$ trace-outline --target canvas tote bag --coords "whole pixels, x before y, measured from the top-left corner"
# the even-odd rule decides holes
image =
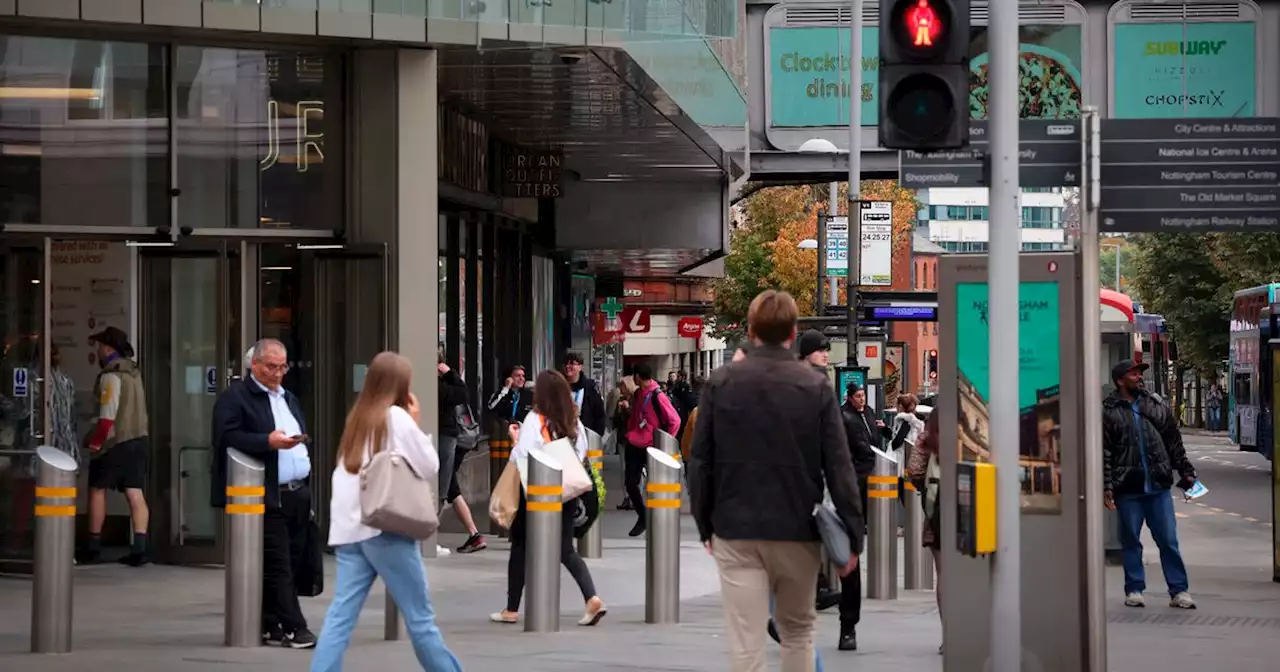
[[[427,539],[438,530],[439,523],[436,507],[435,485],[432,481],[433,475],[417,473],[408,459],[393,450],[383,450],[375,455],[360,471],[361,522],[373,528],[419,540]]]

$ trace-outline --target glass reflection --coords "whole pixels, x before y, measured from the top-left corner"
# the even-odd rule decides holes
[[[165,48],[161,45],[0,35],[0,224],[39,224],[57,226],[162,226],[168,224],[168,143]]]

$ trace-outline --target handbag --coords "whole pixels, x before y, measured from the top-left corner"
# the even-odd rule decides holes
[[[568,502],[586,493],[591,492],[594,486],[593,479],[588,474],[588,469],[583,467],[572,445],[567,439],[559,439],[542,445],[541,450],[559,463],[561,467],[563,493],[562,502]]]
[[[515,461],[508,461],[492,491],[489,503],[489,514],[491,519],[505,530],[510,528],[518,510],[521,496],[521,483],[520,474]]]
[[[313,514],[302,530],[302,553],[293,556],[293,573],[296,593],[300,597],[313,597],[321,595],[324,590],[323,544],[319,529]]]
[[[941,470],[937,454],[932,454],[929,458],[926,473],[926,485],[922,503],[927,520],[934,521],[938,518],[939,511],[938,503],[940,492]]]
[[[418,473],[406,457],[388,448],[376,454],[360,471],[360,485],[361,523],[374,528],[418,540],[428,539],[439,527],[435,490],[432,475]]]
[[[457,450],[469,451],[475,448],[480,440],[480,425],[468,402],[454,406],[453,410],[455,422],[457,429]]]
[[[847,529],[832,505],[824,502],[815,506],[813,514],[827,557],[838,564],[843,566],[853,553],[851,541]]]

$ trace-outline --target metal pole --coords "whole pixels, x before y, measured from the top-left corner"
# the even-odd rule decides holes
[[[824,294],[824,284],[828,282],[827,258],[828,236],[828,223],[830,215],[820,209],[817,214],[817,283],[815,287],[814,300],[815,315],[820,316],[824,314],[823,298]]]
[[[989,116],[991,181],[990,196],[989,305],[988,309],[990,362],[1000,361],[1019,350],[1019,265],[1020,227],[1018,69],[1019,48],[1018,25],[1018,0],[992,0],[988,36],[991,97]],[[993,672],[1018,672],[1021,668],[1020,565],[1021,561],[1019,455],[1019,372],[1017,366],[994,366],[990,367],[989,432],[992,460],[996,468],[997,550],[991,562],[991,659]]]
[[[934,572],[932,554],[921,545],[921,534],[926,522],[922,502],[923,495],[908,481],[904,481],[903,487],[907,491],[905,496],[904,551],[905,574],[904,579],[904,590],[930,590],[934,588]]]
[[[528,484],[526,488],[526,600],[525,632],[559,632],[563,476],[561,468],[555,459],[540,450],[531,450],[528,462]]]
[[[655,448],[670,456],[679,464],[683,465],[679,439],[674,436],[662,430],[655,430]],[[681,511],[687,513],[690,511],[690,501],[686,498],[682,498],[682,504]]]
[[[384,601],[384,641],[397,641],[401,639],[403,631],[402,623],[398,609],[390,592],[386,587],[384,581],[384,588],[385,592]]]
[[[897,529],[894,523],[893,510],[897,505],[897,465],[877,455],[873,474],[868,479],[868,500],[867,583],[866,594],[869,599],[897,600]]]
[[[645,602],[645,622],[651,624],[670,624],[679,622],[680,566],[680,535],[681,465],[672,456],[654,448],[649,448],[647,463],[649,478],[646,488],[647,531],[646,542]]]
[[[1121,292],[1121,265],[1122,245],[1115,245],[1115,258],[1114,269],[1115,273],[1114,286],[1117,292]]]
[[[262,462],[235,449],[228,449],[225,511],[227,538],[227,566],[225,572],[225,646],[239,648],[255,648],[262,646],[263,551],[265,500],[265,470]]]
[[[848,206],[849,256],[846,282],[847,320],[847,366],[858,366],[857,335],[858,331],[857,296],[860,282],[862,245],[860,205],[861,151],[861,105],[862,71],[861,63],[862,49],[863,5],[862,0],[850,0],[850,79],[848,145]]]
[[[602,538],[603,511],[598,518],[578,542],[578,551],[583,558],[597,559],[603,556]],[[587,454],[591,467],[598,472],[602,472],[603,468],[602,460],[603,452],[601,435],[590,429],[586,429],[587,443],[588,447]]]
[[[34,510],[35,524],[34,573],[33,579],[31,649],[33,653],[70,653],[72,646],[73,586],[72,570],[75,551],[76,489],[76,460],[67,453],[49,446],[38,446],[35,455],[37,472]]]
[[[1100,118],[1096,108],[1091,106],[1084,109],[1082,140],[1086,165],[1082,174],[1087,176],[1080,199],[1082,275],[1081,302],[1082,347],[1083,367],[1083,403],[1084,457],[1083,464],[1085,540],[1083,557],[1086,592],[1086,671],[1105,672],[1107,665],[1105,586],[1105,531],[1103,495],[1102,415],[1102,379],[1097,364],[1101,357],[1101,322],[1098,302],[1100,265],[1098,243],[1097,199],[1099,187]],[[1117,270],[1119,266],[1119,248],[1117,248]]]

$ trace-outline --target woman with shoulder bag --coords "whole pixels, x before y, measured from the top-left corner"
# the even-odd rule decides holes
[[[374,579],[381,576],[402,615],[421,668],[434,672],[463,670],[459,662],[445,644],[436,623],[418,542],[409,537],[377,529],[363,523],[361,472],[377,454],[386,451],[402,458],[429,488],[439,471],[439,458],[428,437],[419,428],[420,408],[410,389],[412,370],[409,360],[394,352],[383,352],[372,359],[361,391],[346,420],[339,447],[338,464],[333,473],[329,544],[337,550],[337,584],[311,665],[312,672],[340,671],[343,656]]]
[[[941,558],[940,503],[940,482],[941,474],[939,450],[939,408],[935,405],[931,411],[917,440],[911,447],[904,475],[922,495],[920,504],[925,507],[926,520],[922,530],[920,544],[931,551],[937,575],[936,597],[941,619],[942,609],[942,584],[943,578]],[[939,653],[943,652],[940,645]]]
[[[539,374],[535,383],[536,394],[533,412],[529,413],[520,427],[511,429],[513,446],[509,460],[516,463],[528,457],[530,452],[558,439],[569,439],[580,462],[586,458],[587,448],[585,429],[578,417],[577,407],[572,398],[569,383],[559,371],[547,370]],[[589,569],[577,552],[574,542],[574,509],[567,506],[563,508],[561,531],[561,561],[580,588],[585,602],[585,612],[577,625],[594,626],[606,615],[607,609],[597,594]],[[511,547],[508,566],[508,592],[506,609],[490,615],[490,621],[513,625],[519,621],[519,609],[525,581],[526,545],[526,503],[523,494],[510,531]]]

